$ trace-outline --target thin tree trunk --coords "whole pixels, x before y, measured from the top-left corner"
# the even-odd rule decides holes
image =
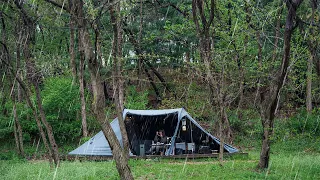
[[[23,27],[25,34],[24,33],[25,41],[23,51],[24,57],[26,62],[27,74],[27,78],[30,83],[30,84],[35,85],[34,86],[36,93],[37,102],[40,115],[42,123],[43,123],[46,129],[49,140],[54,162],[57,167],[59,163],[58,147],[55,141],[53,134],[52,129],[48,122],[46,120],[45,114],[43,109],[42,106],[42,102],[39,87],[40,76],[37,72],[35,65],[35,64],[31,51],[32,51],[31,47],[34,45],[36,40],[35,35],[35,23],[31,17],[27,14],[23,7],[23,2],[18,2],[18,0],[14,0],[17,7],[21,10],[21,13],[22,19],[24,23],[24,27]]]
[[[307,66],[307,71],[306,94],[306,108],[309,114],[310,113],[312,112],[312,72],[313,60],[314,56],[312,52],[311,51],[311,55],[308,59]]]
[[[16,105],[14,102],[13,107],[13,114],[14,118],[15,122],[14,120],[14,126],[13,124],[14,128],[14,133],[15,141],[17,152],[17,153],[21,155],[21,153],[19,141],[17,126],[16,121],[17,114],[16,109]]]
[[[138,89],[141,90],[142,88],[142,81],[141,83],[142,78],[143,70],[142,72],[143,66],[143,60],[140,56],[142,55],[138,55]],[[140,50],[141,48],[142,31],[143,27],[143,19],[142,15],[143,11],[143,5],[142,7],[143,3],[142,0],[140,0],[140,24],[139,28],[138,45]]]
[[[22,80],[21,69],[20,71],[21,57],[20,51],[21,45],[21,30],[20,25],[18,25],[16,33],[18,37],[18,40],[16,42],[16,68],[17,76],[19,76]],[[18,102],[22,102],[22,91],[19,83],[17,83],[17,100]]]
[[[53,132],[51,125],[47,122],[46,118],[45,113],[42,106],[42,101],[39,87],[38,83],[34,83],[34,84],[36,95],[37,100],[38,108],[40,114],[41,120],[44,125],[46,129],[49,141],[51,146],[53,158],[54,161],[56,166],[59,166],[59,160],[60,162],[59,156],[58,145],[57,145],[54,137]]]
[[[47,151],[48,152],[48,156],[50,164],[52,164],[53,157],[52,155],[52,151],[50,147],[44,131],[42,127],[42,125],[40,121],[36,110],[32,102],[30,96],[31,98],[31,92],[29,88],[24,83],[20,78],[19,76],[16,76],[16,80],[17,80],[21,87],[24,91],[25,97],[26,100],[28,105],[32,111],[34,117],[38,128],[40,133],[40,135]],[[13,70],[12,73],[13,74],[14,74]]]
[[[93,92],[93,107],[95,116],[100,125],[103,132],[109,144],[112,151],[113,157],[116,163],[116,166],[121,179],[129,180],[133,179],[130,168],[128,164],[128,156],[125,152],[121,147],[119,142],[110,124],[106,118],[105,111],[105,100],[104,89],[102,83],[103,81],[100,75],[100,71],[99,70],[100,66],[94,54],[93,50],[93,46],[91,42],[89,32],[86,26],[86,20],[83,13],[83,1],[76,1],[77,7],[77,20],[80,36],[79,35],[81,46],[80,51],[83,51],[88,62],[90,77],[91,75],[91,81]]]
[[[154,81],[154,80],[150,74],[148,70],[144,65],[143,68],[145,72],[145,73],[147,76],[149,81],[155,92],[157,96],[157,102],[161,102],[161,96],[159,91]]]
[[[306,106],[308,113],[311,113],[312,111],[312,75],[313,63],[316,55],[317,43],[319,43],[314,41],[314,40],[308,40],[310,55],[310,56],[307,63],[307,79],[306,92],[307,96],[306,97]],[[314,24],[314,20],[315,12],[317,8],[317,0],[310,0],[311,5],[312,9],[311,22],[311,24]],[[310,35],[313,37],[315,36],[313,28],[315,28],[311,26],[309,27],[310,31]]]
[[[70,56],[70,66],[72,71],[73,81],[71,82],[75,83],[77,78],[77,71],[75,57],[75,29],[74,25],[75,21],[74,19],[75,7],[73,1],[74,0],[69,0],[69,7],[71,8],[70,13],[70,19],[69,23],[70,31],[70,44],[69,48]]]
[[[109,9],[110,11],[111,21],[113,28],[113,43],[112,48],[113,48],[112,52],[113,60],[113,86],[115,97],[115,101],[118,119],[121,133],[122,137],[124,153],[126,154],[127,158],[129,158],[129,140],[128,138],[124,120],[123,118],[124,100],[123,84],[122,71],[122,67],[121,63],[122,57],[122,31],[120,18],[120,3],[116,3],[115,5],[110,7]]]
[[[223,161],[224,145],[224,136],[225,138],[224,129],[225,129],[224,124],[225,112],[224,114],[225,109],[224,111],[224,106],[222,105],[220,105],[220,113],[219,128],[219,132],[220,136],[219,137],[220,141],[219,156],[219,162],[222,167],[223,165]]]
[[[13,106],[13,111],[14,121],[15,136],[17,136],[16,142],[17,141],[19,149],[18,147],[19,154],[22,156],[25,156],[23,142],[23,138],[22,129],[18,118],[16,106],[16,104],[14,101]]]
[[[261,95],[261,120],[263,128],[264,133],[262,139],[262,144],[259,163],[258,167],[262,169],[264,168],[268,168],[269,164],[270,154],[270,146],[271,144],[270,139],[273,132],[274,117],[279,97],[280,90],[283,85],[287,75],[287,69],[289,65],[290,57],[290,43],[294,26],[294,20],[296,16],[296,11],[300,4],[301,4],[302,0],[298,0],[294,2],[288,0],[286,3],[288,9],[288,13],[286,21],[284,37],[284,52],[281,67],[276,75],[275,79],[271,83],[268,88],[269,88],[267,93]]]
[[[87,137],[88,135],[87,121],[86,110],[85,92],[84,85],[84,68],[85,64],[84,62],[85,58],[83,52],[80,52],[80,56],[79,73],[79,84],[81,104],[81,109],[82,125],[82,129],[83,137]]]
[[[87,121],[86,110],[85,92],[84,83],[84,77],[85,59],[85,53],[83,48],[81,48],[82,45],[81,38],[80,38],[78,43],[79,49],[79,60],[80,58],[79,67],[79,86],[81,105],[81,109],[82,127],[82,133],[83,137],[87,137],[88,135]],[[81,36],[80,32],[80,30],[78,35],[79,37]]]
[[[244,86],[245,82],[244,69],[240,58],[238,53],[236,57],[238,66],[239,74],[240,75],[239,78],[240,81],[239,86],[239,100],[237,109],[237,113],[238,119],[242,120],[242,110],[244,98]],[[246,58],[246,50],[248,41],[248,37],[246,34],[244,41],[244,49],[243,62],[245,62]]]
[[[272,63],[274,63],[277,57],[278,45],[280,34],[281,19],[281,15],[283,10],[283,5],[282,7],[283,1],[281,0],[279,2],[279,6],[280,8],[277,13],[277,21],[276,25],[275,34],[274,47],[272,55]]]
[[[259,30],[256,30],[256,39],[258,46],[258,63],[259,71],[262,71],[262,46],[260,32]],[[257,88],[256,91],[255,95],[254,104],[255,105],[258,99],[257,98],[259,97],[261,85],[261,77],[259,76],[257,81],[256,88]]]
[[[3,13],[0,10],[0,19],[2,27],[2,29],[1,33],[2,37],[1,40],[3,44],[1,46],[2,50],[1,48],[2,55],[1,53],[1,59],[9,61],[8,59],[9,57],[9,53],[5,54],[4,52],[6,52],[6,48],[4,44],[6,44],[7,39],[6,30],[6,26]],[[4,94],[1,100],[1,104],[0,102],[1,107],[5,107],[6,102],[7,100],[7,96],[5,95]],[[3,79],[0,79],[0,87],[1,92],[5,92],[4,89]],[[8,116],[7,108],[3,108],[2,110],[2,114],[5,116]],[[3,75],[2,73],[0,74],[4,76],[6,73],[6,71],[3,71]]]

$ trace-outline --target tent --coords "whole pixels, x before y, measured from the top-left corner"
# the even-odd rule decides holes
[[[188,114],[185,109],[181,108],[177,109],[151,110],[137,110],[125,109],[123,112],[123,118],[124,118],[130,144],[130,156],[139,155],[144,155],[141,151],[141,145],[145,145],[144,150],[148,149],[157,131],[160,129],[165,130],[166,136],[171,137],[166,150],[165,155],[174,155],[178,153],[189,153],[188,149],[183,148],[179,149],[176,145],[187,144],[192,144],[193,146],[192,153],[204,153],[206,148],[212,151],[219,151],[220,142],[218,138],[215,137],[202,128],[199,123]],[[102,131],[101,131],[89,140],[68,154],[72,155],[97,155],[112,156],[112,152],[108,143]],[[118,119],[116,118],[110,123],[121,145],[122,143],[122,139]],[[224,152],[233,153],[240,151],[228,144],[224,144]]]

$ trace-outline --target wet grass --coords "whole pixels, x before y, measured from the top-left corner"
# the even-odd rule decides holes
[[[130,165],[135,178],[138,179],[316,179],[320,177],[320,155],[316,153],[304,153],[287,155],[282,153],[277,154],[273,154],[269,169],[262,171],[256,169],[259,154],[256,152],[250,152],[250,156],[246,159],[242,158],[230,158],[225,161],[224,166],[220,166],[216,159],[212,159],[190,160],[186,161],[182,160],[166,160],[162,159],[148,160],[131,160]],[[72,162],[68,161],[63,161],[58,169],[50,169],[48,162],[40,160],[35,161],[19,160],[2,160],[0,163],[0,179],[117,179],[119,178],[113,161],[97,162],[92,162],[88,161],[82,162],[76,161]]]
[[[217,159],[177,160],[164,159],[134,160],[130,160],[130,165],[135,179],[184,179],[182,180],[191,179],[319,179],[320,175],[320,150],[319,139],[310,139],[308,140],[300,138],[291,140],[273,143],[270,163],[270,167],[262,171],[256,169],[259,158],[259,150],[260,146],[254,146],[257,147],[243,150],[250,153],[248,157],[230,157],[226,159],[224,165],[220,166]],[[90,161],[62,161],[61,166],[57,169],[50,169],[49,162],[42,160],[27,160],[18,158],[13,155],[6,160],[0,160],[0,179],[92,179],[119,179],[115,166],[113,161],[94,162]]]

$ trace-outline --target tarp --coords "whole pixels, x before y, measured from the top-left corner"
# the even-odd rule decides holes
[[[178,109],[174,109],[154,110],[139,110],[125,109],[123,112],[123,118],[125,119],[128,114],[132,115],[147,116],[154,116],[165,115],[174,113],[178,113],[178,121],[171,140],[171,145],[166,152],[166,155],[174,155],[174,144],[176,140],[179,128],[180,122],[186,118],[202,131],[204,133],[218,144],[220,145],[219,139],[215,137],[202,128],[199,123],[194,120],[182,107]],[[101,131],[89,140],[68,154],[72,155],[98,155],[113,156],[109,145],[102,131]],[[111,122],[111,126],[117,137],[117,138],[122,146],[122,138],[120,130],[119,123],[117,117]],[[238,152],[239,150],[227,144],[224,144],[224,148],[226,152],[233,153]],[[133,155],[130,151],[131,157]]]

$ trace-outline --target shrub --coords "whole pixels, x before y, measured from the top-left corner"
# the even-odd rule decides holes
[[[43,104],[44,110],[46,114],[47,119],[53,128],[56,139],[61,142],[67,141],[79,137],[81,134],[81,117],[79,114],[81,106],[79,95],[79,88],[75,85],[72,84],[72,78],[60,78],[47,78],[44,84],[44,88],[42,92]]]
[[[148,99],[148,92],[146,91],[141,92],[137,92],[136,87],[134,86],[129,86],[127,92],[127,97],[125,103],[125,107],[129,109],[136,109],[140,110],[147,109]]]

